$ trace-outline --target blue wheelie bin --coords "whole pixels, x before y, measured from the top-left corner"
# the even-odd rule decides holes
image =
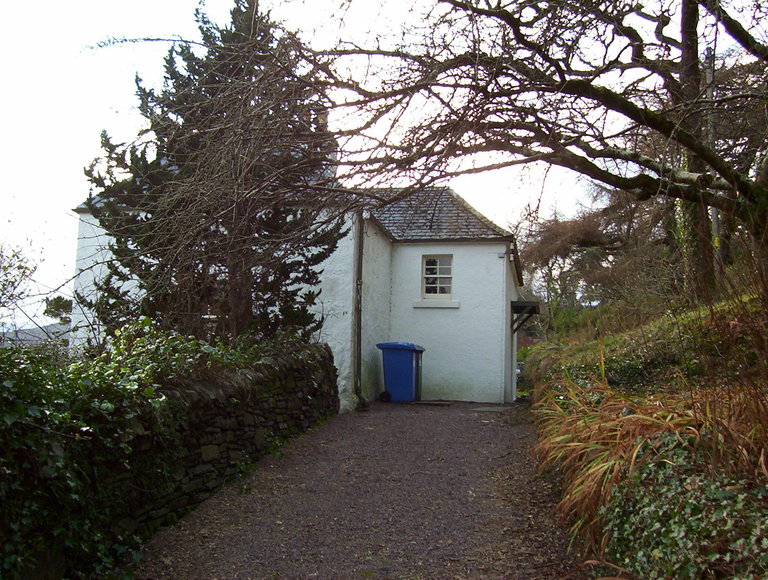
[[[385,387],[393,402],[409,402],[421,400],[421,356],[424,348],[415,344],[404,342],[388,342],[375,345],[382,351]]]

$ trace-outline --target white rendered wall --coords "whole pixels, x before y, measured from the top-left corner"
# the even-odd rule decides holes
[[[371,401],[384,390],[381,351],[376,347],[377,343],[390,341],[390,317],[392,278],[392,242],[372,220],[365,220],[365,225],[363,243],[364,251],[362,297],[361,368],[361,381],[363,395]]]
[[[92,342],[98,342],[103,337],[103,329],[96,316],[87,306],[78,302],[76,297],[81,296],[88,300],[95,300],[97,293],[95,282],[103,280],[108,274],[107,263],[114,258],[108,246],[112,239],[100,225],[94,216],[86,212],[78,212],[79,221],[75,279],[74,286],[75,297],[70,328],[70,347],[81,348]],[[127,281],[120,287],[138,298],[138,284],[134,281]]]
[[[514,402],[517,396],[517,376],[516,372],[517,358],[517,333],[513,334],[511,330],[511,302],[519,299],[517,280],[514,264],[509,255],[507,260],[505,260],[507,268],[507,280],[503,302],[503,306],[505,314],[505,352],[510,353],[505,359],[505,391],[504,402]]]
[[[509,341],[508,279],[511,273],[506,243],[427,244],[394,244],[392,258],[392,288],[390,340],[416,343],[424,347],[422,394],[423,400],[440,399],[503,403],[512,391],[511,345]],[[458,303],[458,308],[421,308],[421,275],[422,256],[428,254],[451,254],[453,258],[453,301]]]
[[[337,250],[320,266],[322,270],[319,295],[316,307],[317,312],[324,317],[323,325],[317,336],[318,340],[328,343],[333,353],[335,365],[338,371],[338,382],[341,411],[348,412],[356,409],[357,401],[354,391],[352,362],[354,289],[355,239],[353,217],[349,217],[347,224],[349,230],[345,237],[339,240]]]
[[[80,295],[88,299],[95,299],[96,295],[95,281],[103,279],[107,273],[106,263],[112,256],[108,247],[110,238],[99,225],[97,220],[90,213],[78,213],[79,219],[77,252],[76,257],[76,273],[74,281],[75,296]],[[70,347],[79,348],[86,346],[89,340],[98,340],[101,335],[101,328],[94,314],[86,307],[75,300],[73,304],[70,339]]]

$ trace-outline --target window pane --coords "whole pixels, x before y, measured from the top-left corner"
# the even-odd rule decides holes
[[[422,269],[422,288],[423,296],[433,299],[450,299],[452,295],[452,255],[437,255],[435,256],[423,256]]]

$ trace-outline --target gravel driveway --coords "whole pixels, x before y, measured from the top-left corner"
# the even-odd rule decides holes
[[[137,578],[211,579],[314,578],[514,578],[527,579],[572,578],[575,565],[566,554],[567,535],[554,516],[555,495],[548,480],[536,476],[529,452],[536,435],[523,405],[507,406],[502,412],[481,404],[455,403],[443,405],[375,403],[370,411],[337,416],[286,446],[281,451],[260,461],[252,474],[220,491],[174,526],[158,533],[146,547],[145,558],[137,569]]]

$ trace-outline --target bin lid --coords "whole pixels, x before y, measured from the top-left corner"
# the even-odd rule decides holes
[[[385,343],[379,343],[376,345],[379,349],[384,350],[407,350],[421,352],[425,351],[424,347],[412,343],[404,342],[387,342]]]

